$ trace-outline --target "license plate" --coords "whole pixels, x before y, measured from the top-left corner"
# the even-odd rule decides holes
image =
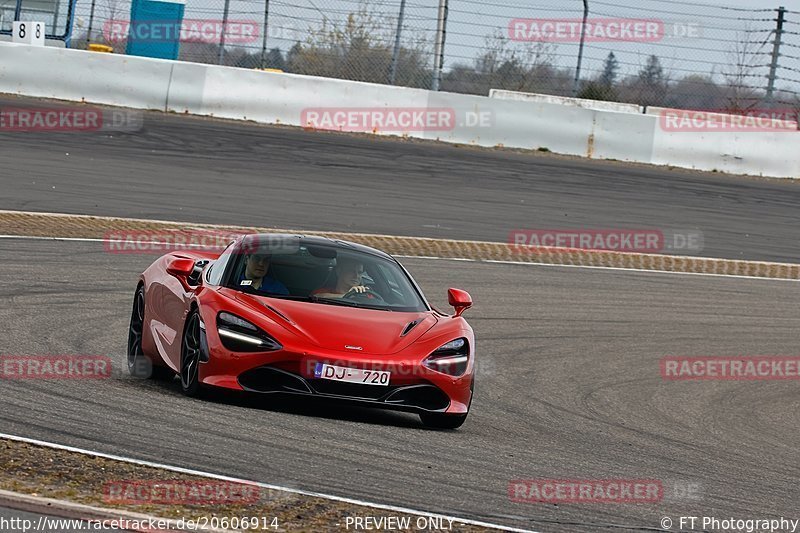
[[[388,371],[378,371],[350,368],[317,363],[315,368],[314,375],[317,378],[352,383],[356,383],[368,385],[389,386],[391,373]]]

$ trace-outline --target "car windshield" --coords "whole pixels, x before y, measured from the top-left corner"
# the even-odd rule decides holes
[[[242,243],[237,253],[232,254],[225,286],[242,292],[271,297],[306,301],[322,305],[333,305],[402,312],[419,312],[429,310],[420,293],[403,269],[394,261],[356,249],[346,244],[306,244],[299,237],[263,236],[249,236]]]

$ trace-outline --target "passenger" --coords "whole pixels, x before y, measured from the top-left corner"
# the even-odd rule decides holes
[[[363,262],[354,258],[342,257],[337,259],[337,263],[334,271],[336,275],[336,279],[333,284],[319,288],[311,292],[311,295],[326,298],[341,298],[355,294],[366,293],[372,289],[362,284],[362,279],[365,270]],[[372,294],[367,294],[367,298],[374,298]]]
[[[239,282],[239,286],[247,286],[259,292],[278,295],[289,295],[289,291],[284,284],[268,275],[271,263],[271,254],[249,254],[245,256],[245,270]]]

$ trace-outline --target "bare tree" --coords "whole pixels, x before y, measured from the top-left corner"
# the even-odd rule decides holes
[[[728,66],[721,71],[727,85],[727,94],[726,111],[733,113],[741,113],[753,109],[760,100],[758,92],[752,85],[752,79],[759,77],[756,72],[759,67],[759,56],[763,55],[767,41],[760,43],[750,40],[748,36],[753,33],[748,23],[743,33],[739,33],[728,54]]]
[[[725,94],[725,88],[715,83],[712,76],[708,75],[691,74],[682,78],[675,83],[671,85],[667,99],[667,106],[675,108],[701,110],[715,110],[724,108]]]
[[[787,98],[784,102],[788,104],[788,108],[791,110],[788,114],[792,115],[786,118],[794,121],[798,130],[800,130],[800,94],[794,93],[789,98],[787,95]]]
[[[362,0],[357,11],[350,13],[344,21],[338,22],[325,17],[318,27],[310,28],[305,42],[296,44],[287,56],[287,69],[296,73],[382,83],[386,83],[393,50],[394,30],[371,11],[367,0]],[[404,85],[422,86],[429,82],[430,74],[428,67],[429,56],[424,39],[415,38],[411,47],[405,46],[401,48],[398,67],[397,82]]]
[[[130,10],[130,2],[127,0],[105,0],[105,8],[108,15],[108,20],[119,20],[128,19],[127,15]]]
[[[475,92],[486,94],[490,88],[524,91],[543,90],[553,76],[556,47],[555,43],[541,42],[534,42],[526,43],[521,46],[512,44],[510,40],[499,30],[495,30],[492,34],[485,36],[483,52],[477,59],[475,63],[475,75],[481,77],[481,90]]]
[[[658,56],[649,54],[644,64],[636,75],[629,77],[620,89],[621,101],[636,103],[645,106],[660,106],[665,104],[670,85],[671,75],[662,65]]]
[[[129,22],[130,0],[98,0],[97,5],[96,16],[94,21],[91,38],[92,42],[109,45],[116,50],[122,52],[126,49],[127,41],[127,37],[118,33],[118,28],[125,28]]]

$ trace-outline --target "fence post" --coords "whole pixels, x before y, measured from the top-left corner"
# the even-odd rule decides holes
[[[437,31],[434,54],[434,67],[432,87],[432,91],[438,91],[440,86],[444,57],[444,50],[446,38],[446,25],[448,10],[448,0],[440,0],[439,5]]]
[[[225,35],[226,33],[229,14],[230,4],[230,0],[225,0],[220,41],[220,48],[218,58],[218,64],[222,65],[224,59],[225,45]]]
[[[269,8],[269,4],[270,0],[265,0],[264,22],[263,27],[263,35],[262,44],[261,59],[260,64],[262,69],[266,69],[266,54],[267,48],[268,28]]]
[[[96,0],[92,0],[88,25],[87,38],[87,50],[89,45],[92,41],[92,35],[96,4]]]
[[[404,19],[406,0],[401,0],[396,34],[389,82],[391,86],[395,84],[396,75],[400,52],[402,26]]]
[[[771,63],[770,68],[766,98],[767,103],[771,103],[774,97],[774,93],[777,69],[780,55],[780,50],[782,42],[783,29],[785,20],[786,9],[782,5],[778,10],[777,28],[776,29]]]
[[[586,28],[589,11],[588,0],[583,0],[584,9],[580,41],[575,77],[573,85],[572,96],[575,97],[578,95],[580,80],[582,61],[585,42]]]

